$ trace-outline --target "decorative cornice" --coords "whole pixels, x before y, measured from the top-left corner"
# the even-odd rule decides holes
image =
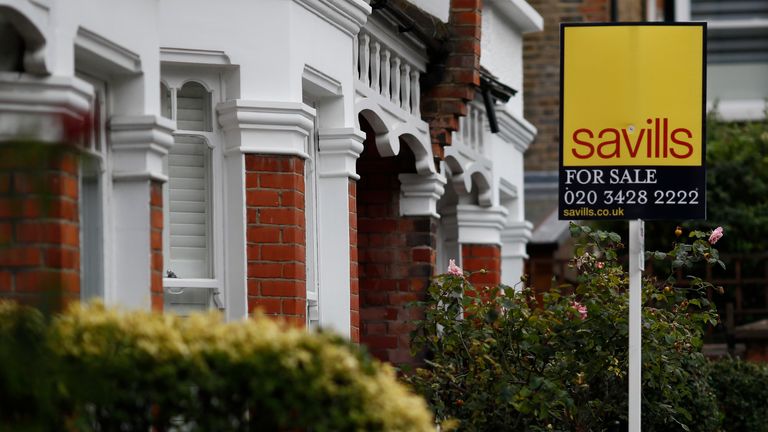
[[[516,25],[522,33],[541,31],[544,26],[544,21],[542,16],[524,0],[485,0],[491,5],[498,7],[503,16]]]
[[[399,174],[398,177],[401,183],[400,202],[400,216],[431,216],[436,218],[440,218],[437,208],[437,202],[442,196],[445,190],[446,179],[441,173],[428,174],[430,175],[410,174]]]
[[[460,204],[456,206],[456,217],[458,228],[458,242],[464,244],[492,244],[501,245],[501,233],[506,223],[507,216],[508,212],[506,208],[500,206],[484,207],[473,205]]]
[[[78,78],[57,76],[45,77],[35,77],[25,74],[0,72],[0,140],[25,137],[47,142],[59,142],[66,138],[63,120],[85,121],[93,96],[92,86]]]
[[[254,101],[244,100],[231,100],[218,104],[217,109],[219,122],[222,126],[226,137],[226,151],[228,155],[234,152],[246,153],[295,155],[305,158],[309,157],[306,150],[307,138],[314,126],[315,110],[303,103]]]
[[[342,96],[342,83],[336,79],[309,65],[305,65],[302,78],[305,83],[304,87],[312,93],[315,93],[322,97]]]
[[[505,109],[497,109],[497,119],[499,127],[499,135],[504,141],[513,144],[522,154],[526,151],[536,135],[537,131],[535,127],[524,119],[514,116]]]
[[[140,56],[132,51],[122,46],[87,29],[79,27],[75,39],[75,53],[79,62],[92,65],[96,68],[100,69],[111,74],[138,74],[142,72]]]
[[[526,245],[531,239],[533,225],[527,221],[517,221],[513,222],[507,222],[507,226],[503,230],[501,234],[502,248],[501,254],[502,258],[523,259],[527,259],[528,255],[526,251]]]
[[[363,142],[365,138],[365,134],[360,130],[353,128],[340,128],[338,129],[321,129],[318,134],[319,140],[318,171],[320,177],[329,178],[347,177],[357,180],[361,177],[356,172],[356,162],[360,154],[363,150]]]
[[[223,66],[231,66],[231,62],[229,56],[223,51],[164,47],[160,47],[160,62],[165,63],[194,64],[197,65]]]
[[[109,123],[110,142],[113,158],[113,181],[137,181],[152,180],[167,181],[163,168],[163,160],[174,143],[172,133],[174,129],[174,122],[163,117],[152,115],[145,115],[141,116],[117,116],[112,118]]]
[[[361,0],[292,0],[297,4],[309,11],[330,24],[351,35],[357,34],[360,28],[365,24],[367,19],[371,12],[371,7]]]

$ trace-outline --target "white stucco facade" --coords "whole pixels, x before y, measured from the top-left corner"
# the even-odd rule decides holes
[[[206,159],[200,175],[207,179],[205,221],[200,222],[210,254],[203,277],[168,276],[163,282],[166,290],[199,289],[211,293],[213,303],[231,320],[248,316],[246,180],[243,154],[286,155],[299,157],[313,174],[308,223],[317,229],[308,236],[307,280],[311,282],[321,324],[348,336],[350,331],[350,234],[349,181],[358,179],[355,163],[363,147],[364,134],[359,130],[358,115],[362,115],[375,129],[377,151],[384,157],[397,155],[404,144],[415,156],[414,173],[401,174],[401,215],[440,217],[458,236],[453,242],[499,244],[503,249],[505,282],[513,284],[520,277],[530,226],[523,218],[522,156],[536,129],[522,118],[522,96],[495,106],[500,132],[490,134],[481,103],[473,102],[473,136],[456,139],[442,168],[435,165],[428,125],[419,114],[420,80],[429,60],[426,46],[411,34],[401,33],[387,15],[373,16],[367,2],[360,0],[233,0],[225,3],[199,0],[58,0],[0,0],[0,24],[12,26],[24,40],[23,64],[0,73],[0,137],[26,135],[53,143],[62,137],[49,120],[63,110],[77,116],[98,108],[104,114],[96,119],[103,143],[92,149],[98,164],[98,242],[97,273],[83,267],[84,276],[98,273],[105,303],[132,308],[150,308],[152,211],[148,198],[153,184],[163,184],[167,213],[171,159],[184,162],[188,156],[174,153],[179,143],[200,142]],[[490,0],[483,18],[483,65],[509,87],[522,89],[522,33],[540,28],[540,17],[522,0]],[[448,0],[418,0],[413,3],[443,22],[448,22]],[[448,187],[458,198],[444,216],[438,203]],[[196,88],[209,108],[189,108]],[[174,221],[165,223],[164,253],[175,246],[167,229]],[[194,118],[201,111],[211,120]]]

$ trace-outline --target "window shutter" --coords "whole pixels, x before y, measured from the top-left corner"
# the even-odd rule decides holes
[[[180,278],[213,278],[211,268],[211,247],[210,222],[211,208],[210,185],[210,150],[203,138],[191,136],[177,136],[169,155],[169,198],[170,260],[168,268]]]
[[[177,93],[177,113],[176,117],[178,129],[183,130],[206,131],[211,131],[211,124],[210,95],[206,89],[200,84],[195,82],[189,82],[182,87]]]

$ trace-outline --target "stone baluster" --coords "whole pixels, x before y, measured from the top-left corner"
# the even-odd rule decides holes
[[[402,96],[401,107],[405,110],[410,113],[411,109],[410,104],[411,102],[410,97],[411,99],[410,73],[411,67],[409,64],[405,63],[402,70]]]
[[[359,49],[359,36],[356,35],[353,39],[353,62],[355,73],[355,78],[360,79]]]
[[[392,83],[391,88],[392,90],[391,99],[394,104],[399,106],[401,100],[400,89],[400,65],[401,61],[399,57],[395,56],[392,62],[391,73],[391,77]]]
[[[419,83],[420,75],[417,69],[416,70],[411,71],[411,105],[412,107],[411,112],[420,117],[420,81]]]
[[[389,50],[385,48],[382,54],[381,59],[381,87],[382,95],[386,98],[390,98],[390,56],[391,54]]]
[[[372,88],[376,93],[380,93],[380,53],[381,47],[379,41],[374,41],[372,46],[371,71],[371,84]]]
[[[370,36],[367,34],[363,34],[361,38],[360,49],[360,78],[366,86],[370,86],[370,78],[369,74],[370,62]]]

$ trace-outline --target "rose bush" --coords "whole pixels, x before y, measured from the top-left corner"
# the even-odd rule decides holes
[[[579,276],[575,285],[555,288],[539,296],[530,288],[471,287],[464,274],[447,274],[436,277],[428,290],[428,299],[418,305],[427,311],[413,336],[414,349],[427,351],[425,366],[404,378],[426,398],[439,420],[457,419],[461,430],[597,431],[623,427],[627,414],[628,316],[628,277],[618,254],[624,249],[619,235],[572,225],[573,234],[581,237],[571,264]],[[704,232],[695,232],[687,239],[680,239],[669,253],[648,253],[648,257],[668,269],[668,278],[646,277],[643,282],[643,431],[716,431],[722,420],[708,376],[708,363],[700,351],[704,325],[718,320],[706,293],[709,283],[693,275],[684,286],[675,286],[676,274],[702,261],[718,263],[718,255]],[[471,296],[464,293],[479,291],[479,295]]]

